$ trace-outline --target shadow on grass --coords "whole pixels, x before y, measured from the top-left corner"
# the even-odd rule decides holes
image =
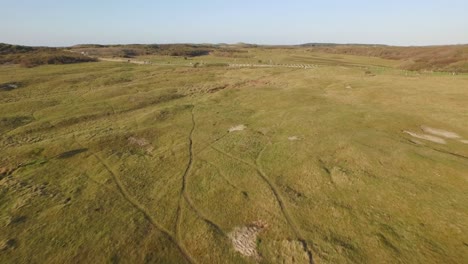
[[[62,153],[57,156],[58,159],[63,159],[70,158],[74,156],[88,151],[88,149],[87,148],[83,148],[81,149],[77,149],[69,151]]]

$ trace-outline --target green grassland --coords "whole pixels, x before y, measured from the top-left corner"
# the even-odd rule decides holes
[[[395,61],[378,58],[310,52],[299,49],[248,49],[236,55],[219,53],[193,58],[145,55],[137,59],[168,64],[139,65],[115,62],[102,62],[22,68],[17,66],[0,66],[0,263],[312,263],[339,263],[462,263],[468,259],[468,145],[461,142],[468,139],[468,75],[458,75],[406,72],[398,69]],[[231,240],[234,229],[251,226],[260,229],[254,242],[258,256],[245,256],[236,251]],[[284,64],[315,64],[315,68],[278,68],[188,67],[188,63],[260,63]],[[403,131],[421,133],[421,125],[456,132],[461,138],[446,138],[446,145],[415,138]],[[228,132],[230,128],[245,124],[245,130]]]

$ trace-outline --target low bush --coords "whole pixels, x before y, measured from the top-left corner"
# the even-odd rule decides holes
[[[51,52],[52,53],[44,52],[33,54],[29,54],[21,57],[18,62],[21,65],[25,67],[33,67],[41,65],[54,64],[52,65],[67,64],[79,63],[88,62],[96,62],[97,59],[85,56],[79,54],[75,54],[67,52],[57,52],[59,53]]]
[[[0,44],[0,64],[19,64],[25,67],[33,67],[41,65],[54,64],[67,64],[87,62],[93,62],[97,61],[97,59],[80,54],[61,50],[57,48],[31,47],[4,44]]]

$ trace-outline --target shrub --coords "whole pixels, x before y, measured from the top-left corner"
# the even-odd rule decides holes
[[[61,50],[57,48],[37,47],[32,47],[22,46],[3,44],[0,43],[0,64],[19,64],[25,67],[33,67],[41,65],[50,64],[66,64],[86,62],[94,62],[98,59],[67,51]]]
[[[16,62],[25,67],[34,67],[42,65],[51,64],[57,65],[62,64],[69,64],[87,62],[96,62],[97,59],[81,55],[68,52],[41,52],[37,53],[33,53],[24,55]]]
[[[125,58],[134,58],[134,57],[139,55],[138,52],[132,49],[123,49],[122,51],[124,59]]]

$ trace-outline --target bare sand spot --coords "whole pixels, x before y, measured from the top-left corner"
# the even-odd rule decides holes
[[[347,85],[346,88],[347,89],[352,89],[352,86],[351,85]]]
[[[148,152],[152,152],[154,150],[153,146],[151,146],[149,141],[143,138],[139,138],[132,137],[128,138],[129,143],[133,145],[136,145],[143,148]]]
[[[427,133],[438,136],[444,137],[450,139],[457,139],[461,137],[457,134],[456,133],[440,129],[437,129],[426,126],[421,126],[421,129],[426,133]]]
[[[247,127],[244,125],[240,125],[232,127],[228,130],[230,133],[238,131],[242,131],[246,129]]]
[[[341,169],[343,168],[337,167],[336,166],[331,169],[330,173],[333,183],[337,184],[338,185],[344,185],[348,183],[349,183],[349,178],[345,171],[345,170]]]
[[[468,140],[460,140],[461,143],[468,144]]]
[[[416,138],[425,140],[440,144],[446,144],[446,141],[443,139],[435,136],[424,134],[420,134],[407,131],[404,131],[404,133],[411,135],[411,136]]]
[[[146,139],[142,138],[139,138],[131,137],[127,139],[129,140],[128,141],[132,144],[133,144],[143,147],[149,145],[149,143]]]
[[[291,136],[287,138],[289,139],[287,140],[292,141],[297,141],[301,139],[297,136]]]
[[[251,257],[257,260],[261,258],[257,250],[257,235],[268,225],[261,221],[257,221],[250,225],[242,227],[236,227],[233,231],[228,234],[228,236],[231,240],[232,243],[235,250],[241,254],[247,257]]]

